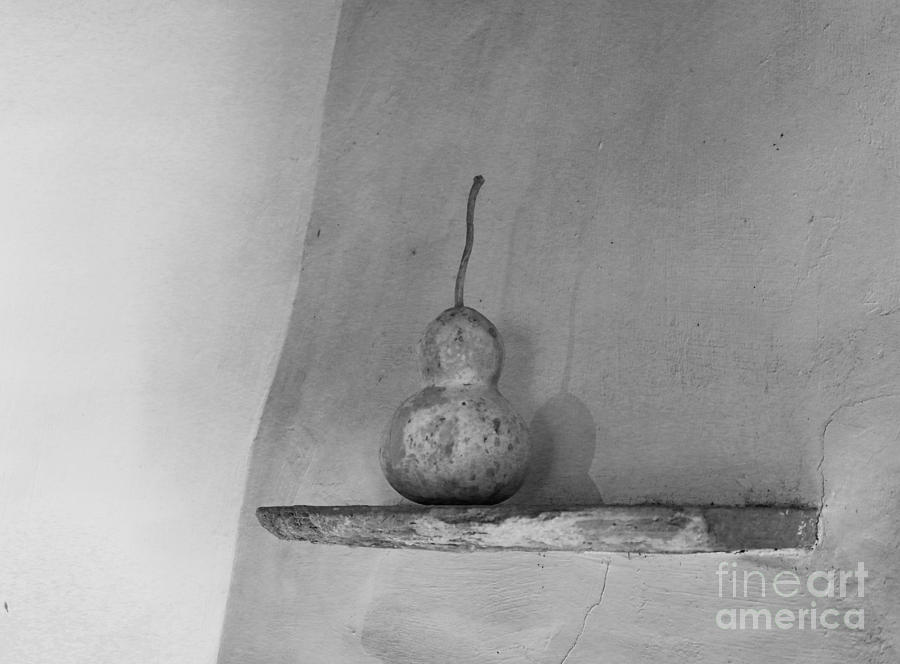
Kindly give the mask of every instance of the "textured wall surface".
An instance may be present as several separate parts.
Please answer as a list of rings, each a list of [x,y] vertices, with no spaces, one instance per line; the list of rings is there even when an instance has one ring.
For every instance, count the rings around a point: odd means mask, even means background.
[[[898,648],[896,479],[900,422],[900,312],[897,55],[900,50],[900,13],[895,3],[781,2],[348,2],[343,8],[327,97],[317,189],[290,331],[253,453],[221,662],[720,662],[724,661],[895,662]],[[452,282],[462,245],[465,193],[477,172],[488,179],[480,195],[466,300],[496,323],[508,346],[501,389],[530,423],[538,448],[539,466],[515,501],[530,502],[825,503],[822,545],[812,554],[652,557],[509,553],[460,554],[353,550],[276,541],[256,524],[252,509],[263,504],[380,504],[400,501],[381,477],[376,452],[394,407],[419,388],[413,348],[424,326],[452,301]],[[738,601],[717,596],[717,566],[769,575],[785,570],[855,569],[860,560],[871,571],[867,594],[858,600],[819,599],[819,607],[867,608],[865,629],[729,631],[716,627],[716,613]],[[740,606],[810,608],[815,596],[773,597],[740,599]]]
[[[217,655],[248,456],[285,335],[311,199],[323,101],[338,14],[336,2],[194,2],[156,3],[96,0],[44,3],[13,0],[0,6],[0,411],[0,662],[27,664],[210,663]]]

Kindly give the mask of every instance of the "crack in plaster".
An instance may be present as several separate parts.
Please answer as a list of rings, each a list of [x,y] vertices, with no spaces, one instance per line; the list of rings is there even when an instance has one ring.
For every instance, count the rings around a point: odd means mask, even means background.
[[[822,263],[832,256],[831,244],[836,233],[843,225],[843,219],[835,216],[817,216],[813,214],[807,222],[807,231],[804,246],[808,257],[805,266],[805,274],[799,277],[798,284],[810,279],[815,271],[820,268]],[[823,230],[825,237],[814,237],[814,232],[822,228],[824,222],[828,224],[828,228]]]
[[[900,392],[888,392],[846,401],[835,408],[825,422],[821,430],[820,438],[821,446],[821,454],[817,469],[820,482],[820,490],[817,525],[817,536],[814,546],[816,547],[822,542],[824,535],[824,520],[822,516],[825,504],[826,492],[824,470],[826,438],[827,430],[840,412],[845,409],[854,407],[874,400],[900,396]]]
[[[602,602],[607,582],[611,561],[607,563],[598,600],[590,605],[587,609],[583,618],[580,630],[576,635],[572,643],[566,652],[560,664],[565,664],[569,657],[576,647],[586,628],[586,624],[591,614]]]

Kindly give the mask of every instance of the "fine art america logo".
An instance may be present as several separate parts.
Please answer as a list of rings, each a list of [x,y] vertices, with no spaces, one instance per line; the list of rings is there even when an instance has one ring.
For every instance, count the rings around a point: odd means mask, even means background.
[[[840,570],[814,571],[803,577],[792,571],[781,570],[769,577],[762,570],[737,570],[737,562],[719,562],[717,571],[719,599],[750,600],[755,606],[740,606],[718,610],[715,619],[717,627],[728,630],[784,630],[795,629],[802,630],[835,629],[842,627],[854,630],[863,630],[865,621],[864,608],[837,608],[826,604],[842,605],[847,598],[863,598],[865,594],[865,581],[869,574],[862,561],[854,571]],[[767,608],[759,605],[779,602],[786,599],[789,606]]]

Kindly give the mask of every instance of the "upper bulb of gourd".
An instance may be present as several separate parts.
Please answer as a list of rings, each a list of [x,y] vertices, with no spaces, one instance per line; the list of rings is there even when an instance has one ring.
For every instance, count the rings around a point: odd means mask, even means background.
[[[496,385],[499,379],[503,360],[503,347],[497,328],[477,310],[464,306],[447,309],[428,325],[419,343],[419,356],[421,373],[426,383],[440,387],[464,386],[478,384]]]

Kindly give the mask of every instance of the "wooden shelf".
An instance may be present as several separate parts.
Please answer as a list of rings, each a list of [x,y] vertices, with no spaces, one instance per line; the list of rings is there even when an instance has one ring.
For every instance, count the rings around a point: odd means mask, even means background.
[[[654,505],[549,507],[512,505],[488,506],[297,506],[258,507],[257,516],[262,525],[280,539],[364,547],[425,549],[445,551],[497,550],[662,553],[728,552],[763,549],[811,548],[816,542],[818,515],[817,508],[765,506],[741,507],[662,506]]]

